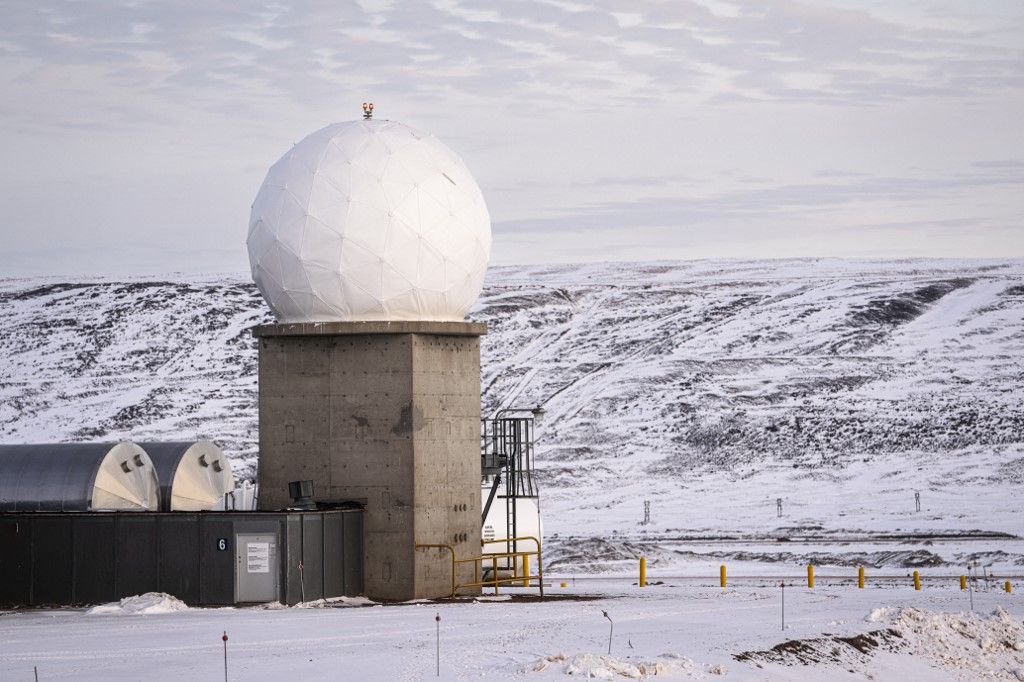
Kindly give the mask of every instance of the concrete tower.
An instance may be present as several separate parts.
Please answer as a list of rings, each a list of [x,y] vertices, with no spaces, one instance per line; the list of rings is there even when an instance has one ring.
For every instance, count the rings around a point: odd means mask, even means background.
[[[435,138],[397,123],[367,120],[330,126],[305,138],[272,167],[254,203],[248,241],[253,277],[280,323],[254,328],[259,346],[259,476],[261,509],[279,509],[289,504],[288,482],[312,479],[318,503],[357,502],[365,506],[365,590],[374,599],[402,600],[448,596],[452,583],[451,557],[444,549],[415,550],[416,543],[451,545],[460,558],[480,553],[480,377],[479,338],[486,326],[463,320],[481,290],[490,250],[490,222],[480,191],[461,161]],[[472,564],[459,567],[458,582],[472,581]]]

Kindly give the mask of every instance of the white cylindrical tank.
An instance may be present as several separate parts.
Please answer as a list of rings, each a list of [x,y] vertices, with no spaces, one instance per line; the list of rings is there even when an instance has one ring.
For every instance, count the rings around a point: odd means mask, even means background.
[[[157,511],[159,506],[159,482],[153,462],[139,445],[126,441],[118,443],[81,443],[0,445],[0,511]]]
[[[510,552],[510,548],[506,542],[489,542],[495,540],[503,540],[508,538],[507,507],[509,501],[496,495],[482,527],[482,538],[483,542],[482,555]],[[515,534],[517,538],[532,537],[543,543],[543,529],[537,498],[521,497],[513,500],[516,507],[515,519],[516,523]],[[537,547],[533,542],[517,542],[516,551],[536,551]],[[482,488],[482,508],[486,503],[491,488],[491,484],[485,484]],[[522,574],[522,560],[516,559],[516,572]],[[530,572],[536,575],[537,565],[530,565]],[[506,562],[498,564],[507,569],[511,566]]]
[[[146,442],[139,444],[151,457],[159,475],[161,492],[160,511],[204,511],[214,509],[234,487],[234,479],[230,461],[223,451],[209,440],[180,442]]]

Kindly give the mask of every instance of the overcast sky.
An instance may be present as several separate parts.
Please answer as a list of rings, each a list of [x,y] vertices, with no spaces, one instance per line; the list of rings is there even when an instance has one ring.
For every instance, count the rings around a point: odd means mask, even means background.
[[[1024,2],[818,0],[739,3],[700,0],[585,2],[581,0],[273,3],[239,2],[0,2],[0,275],[246,271],[245,241],[250,205],[268,167],[296,141],[328,123],[359,118],[362,101],[374,100],[377,114],[433,133],[462,156],[482,188],[494,222],[493,263],[723,257],[850,256],[1024,256]]]

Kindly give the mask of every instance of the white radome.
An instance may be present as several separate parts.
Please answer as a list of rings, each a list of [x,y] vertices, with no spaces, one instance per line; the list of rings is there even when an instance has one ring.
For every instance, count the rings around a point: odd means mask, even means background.
[[[304,138],[271,167],[253,203],[247,243],[253,279],[279,322],[414,320],[458,321],[464,318],[481,291],[489,258],[491,242],[490,218],[481,192],[462,160],[434,137],[391,120],[363,120],[330,125]]]

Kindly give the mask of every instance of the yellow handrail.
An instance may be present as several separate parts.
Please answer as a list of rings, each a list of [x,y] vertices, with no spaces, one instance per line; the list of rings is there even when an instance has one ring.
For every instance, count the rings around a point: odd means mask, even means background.
[[[538,578],[538,584],[541,598],[543,595],[543,583],[542,552],[541,542],[537,537],[531,536],[522,536],[511,538],[497,538],[490,540],[481,540],[482,547],[488,544],[503,543],[516,543],[526,541],[531,541],[535,543],[537,550],[531,554],[537,554]],[[501,556],[496,554],[490,554],[487,556]],[[523,576],[528,579],[530,576]]]
[[[541,598],[543,595],[543,573],[540,541],[536,537],[527,536],[519,538],[498,539],[482,541],[481,546],[493,543],[531,541],[537,545],[537,551],[527,551],[483,554],[476,557],[457,559],[452,545],[439,543],[415,543],[415,549],[435,548],[448,550],[451,558],[451,598],[455,598],[458,589],[468,587],[493,587],[497,595],[501,584],[528,583],[531,579],[537,578]],[[474,583],[456,583],[456,565],[465,563],[474,563]],[[530,576],[527,569],[522,576],[518,575],[516,558],[524,558],[524,569],[527,567],[526,558],[530,555],[537,555],[537,576]],[[498,578],[497,560],[502,558],[512,558],[513,576],[509,578]],[[488,580],[481,580],[481,563],[489,559],[492,563],[492,578]]]

